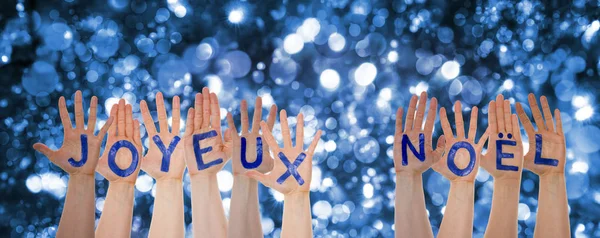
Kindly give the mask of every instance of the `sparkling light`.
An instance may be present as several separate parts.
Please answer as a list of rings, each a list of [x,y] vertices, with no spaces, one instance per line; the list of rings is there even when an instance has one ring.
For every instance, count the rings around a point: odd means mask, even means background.
[[[395,51],[390,51],[387,56],[388,60],[392,63],[396,63],[398,60],[398,53]]]
[[[361,86],[366,86],[372,83],[374,80],[377,74],[377,68],[371,63],[365,62],[367,63],[362,63],[356,70],[354,73],[354,77],[357,84]]]
[[[508,90],[512,90],[514,86],[514,84],[513,80],[509,79],[506,79],[503,83],[503,85],[504,89]]]
[[[296,33],[303,37],[304,42],[312,42],[314,39],[319,33],[321,29],[321,26],[319,22],[316,18],[307,18],[303,23],[297,30]]]
[[[585,106],[579,109],[575,112],[575,119],[579,121],[584,121],[589,119],[593,116],[594,112],[594,108],[593,107],[588,105],[589,106]]]
[[[237,8],[232,10],[231,10],[228,15],[228,21],[231,23],[236,24],[241,23],[244,19],[244,13],[243,9],[239,8]]]

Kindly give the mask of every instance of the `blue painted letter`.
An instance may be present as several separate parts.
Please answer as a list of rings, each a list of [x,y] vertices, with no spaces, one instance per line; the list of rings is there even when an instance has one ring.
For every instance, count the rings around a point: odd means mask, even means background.
[[[419,151],[421,152],[416,151],[416,149],[406,134],[403,135],[402,142],[402,163],[403,167],[408,165],[408,161],[407,148],[408,147],[415,156],[422,162],[425,160],[424,138],[424,134],[420,132],[419,137]]]
[[[241,162],[244,168],[247,169],[254,169],[258,167],[259,167],[262,162],[263,153],[262,146],[262,141],[261,137],[257,137],[256,140],[256,160],[253,162],[248,162],[246,156],[246,138],[242,136],[241,141]]]
[[[455,143],[451,148],[448,153],[447,162],[447,164],[450,170],[455,174],[459,176],[466,176],[470,174],[474,168],[476,157],[475,150],[471,144],[467,142],[463,141],[462,141]],[[470,159],[469,163],[467,167],[463,169],[459,169],[454,162],[454,159],[458,150],[462,148],[468,150],[470,158]]]
[[[113,145],[110,149],[108,157],[108,164],[111,170],[117,175],[121,177],[126,177],[132,174],[136,169],[139,161],[139,157],[138,152],[135,146],[131,142],[124,140],[120,140],[113,144]],[[115,161],[116,155],[118,150],[123,147],[129,149],[132,155],[132,159],[131,164],[128,168],[124,169],[125,170],[119,168]]]
[[[81,142],[81,158],[79,161],[75,161],[73,158],[69,158],[68,161],[73,167],[81,167],[87,162],[88,148],[87,139],[87,135],[83,134],[80,136]]]
[[[516,141],[508,140],[497,140],[496,143],[496,162],[497,168],[498,170],[513,171],[518,171],[518,167],[517,166],[507,165],[503,165],[502,163],[502,159],[507,158],[514,158],[514,154],[510,153],[503,153],[502,150],[502,146],[505,145],[516,146]],[[508,139],[512,138],[511,134],[508,134]],[[499,137],[501,138],[504,136],[500,132]]]
[[[221,158],[218,159],[205,164],[202,159],[202,154],[208,153],[208,152],[212,151],[212,147],[211,146],[204,148],[200,148],[200,144],[199,143],[200,141],[209,138],[218,136],[217,131],[213,130],[205,133],[197,134],[193,135],[193,144],[195,157],[197,162],[198,170],[203,170],[219,164],[223,162],[223,159]]]
[[[161,166],[161,171],[165,172],[169,172],[170,159],[173,152],[176,147],[176,146],[180,140],[180,136],[175,136],[171,142],[168,148],[166,148],[160,137],[161,136],[155,135],[152,139],[162,153],[163,154]]]
[[[299,174],[297,168],[298,170],[299,165],[302,163],[306,156],[306,154],[302,152],[298,156],[294,162],[295,163],[291,163],[285,155],[281,152],[279,152],[278,156],[287,168],[287,171],[278,178],[277,181],[279,184],[283,184],[287,178],[291,175],[295,178],[299,185],[303,185],[304,181],[300,174]]]
[[[536,134],[535,137],[536,142],[534,163],[537,164],[553,166],[558,166],[558,160],[549,158],[544,158],[540,155],[542,155],[542,135],[540,134]]]

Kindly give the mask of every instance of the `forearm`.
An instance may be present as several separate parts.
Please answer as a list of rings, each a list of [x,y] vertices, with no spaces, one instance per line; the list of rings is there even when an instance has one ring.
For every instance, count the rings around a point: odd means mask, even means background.
[[[216,174],[211,175],[197,175],[191,176],[192,198],[192,213],[194,237],[204,237],[219,238],[227,236],[227,222],[222,203],[220,192],[218,187]]]
[[[310,202],[309,192],[298,192],[286,195],[285,194],[281,237],[299,237],[297,238],[313,237],[312,228],[311,212],[310,207],[311,207]]]
[[[566,193],[566,186],[564,174],[550,174],[540,176],[538,208],[534,237],[570,237],[570,233],[568,207],[568,201]]]
[[[431,226],[426,211],[422,181],[422,175],[419,173],[403,173],[401,172],[396,174],[396,187],[395,210],[395,224],[396,228],[395,237],[433,237]]]
[[[238,175],[234,177],[234,182],[232,190],[230,212],[229,225],[228,236],[232,238],[243,237],[247,237],[251,238],[256,237],[263,237],[260,215],[258,196],[258,184],[256,180],[243,176]]]
[[[486,238],[502,237],[517,237],[518,233],[518,210],[520,187],[520,179],[507,179],[503,180],[494,180],[494,189],[490,216],[485,235]]]
[[[56,236],[59,237],[94,237],[95,215],[95,183],[93,175],[71,175],[69,178],[68,187],[64,207]]]
[[[174,179],[157,181],[156,186],[156,193],[151,223],[149,233],[149,237],[184,237],[184,225],[183,190],[182,180]]]
[[[103,210],[96,232],[96,237],[130,237],[131,234],[132,218],[134,199],[134,184],[126,183],[120,182],[122,183],[110,183],[105,201]]]
[[[438,235],[439,238],[452,237],[472,237],[473,225],[474,199],[474,182],[469,182],[459,181],[457,182],[452,182],[451,185],[447,204],[441,226]]]

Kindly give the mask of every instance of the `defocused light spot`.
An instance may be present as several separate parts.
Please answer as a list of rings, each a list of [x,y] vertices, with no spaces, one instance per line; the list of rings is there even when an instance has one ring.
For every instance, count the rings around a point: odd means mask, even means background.
[[[388,60],[392,63],[396,63],[398,60],[398,53],[395,51],[390,51],[387,56]]]
[[[331,34],[328,39],[328,44],[329,48],[333,51],[338,52],[342,51],[345,47],[346,43],[344,36],[336,32],[336,33]]]
[[[312,207],[312,213],[316,216],[321,219],[327,219],[331,216],[332,212],[332,208],[330,203],[328,201],[320,200],[321,201],[317,201]]]
[[[295,54],[299,52],[303,49],[304,45],[304,42],[303,37],[297,34],[291,34],[287,36],[286,36],[284,40],[283,46],[285,51],[289,54]]]
[[[303,38],[304,42],[312,42],[314,39],[318,34],[320,32],[321,26],[318,20],[314,18],[307,18],[303,23],[297,30],[296,33],[300,35]]]
[[[589,168],[589,164],[583,161],[577,161],[573,163],[571,168],[570,173],[584,173],[584,174],[588,172]]]
[[[137,179],[135,183],[135,188],[139,191],[144,193],[150,191],[154,185],[153,178],[146,174],[142,175],[140,175]]]
[[[362,86],[366,86],[372,83],[374,80],[377,74],[377,68],[371,63],[365,62],[367,63],[362,63],[356,70],[354,73],[354,76],[356,83]]]
[[[503,83],[503,85],[504,89],[508,90],[512,90],[514,86],[514,81],[510,79],[506,79]]]
[[[42,189],[42,183],[41,179],[38,175],[32,174],[27,178],[26,183],[27,188],[33,193],[39,193]]]
[[[338,88],[340,81],[340,77],[336,70],[330,69],[326,69],[321,73],[320,78],[320,82],[322,86],[326,89],[330,91],[332,91]]]
[[[442,76],[448,80],[456,78],[460,73],[460,65],[458,62],[454,61],[447,61],[442,65],[441,70]]]
[[[518,208],[518,220],[527,220],[531,214],[530,209],[528,205],[524,203],[519,203]]]
[[[384,88],[380,91],[379,96],[379,98],[383,100],[387,101],[391,100],[392,96],[392,90],[389,88]]]
[[[572,101],[571,100],[573,106],[577,108],[580,108],[589,105],[589,101],[588,97],[584,96],[576,95],[577,96],[573,96]]]
[[[368,183],[365,183],[363,187],[363,194],[365,197],[366,198],[371,198],[373,197],[374,189],[372,184]]]

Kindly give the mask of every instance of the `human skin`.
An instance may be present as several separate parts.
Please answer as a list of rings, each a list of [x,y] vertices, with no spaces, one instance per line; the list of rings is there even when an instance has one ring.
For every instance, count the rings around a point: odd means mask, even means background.
[[[148,237],[184,237],[185,233],[184,226],[183,183],[182,181],[185,168],[184,151],[184,146],[182,141],[178,142],[171,153],[168,166],[166,172],[161,169],[164,155],[153,138],[160,138],[161,144],[164,148],[168,148],[174,140],[179,139],[180,127],[180,101],[179,97],[175,96],[172,102],[172,127],[170,132],[169,129],[168,120],[162,93],[158,92],[155,98],[157,110],[159,126],[157,130],[146,101],[141,102],[141,110],[149,141],[149,148],[147,153],[144,158],[144,162],[141,169],[156,180],[156,192],[152,217]]]
[[[456,138],[454,135],[444,107],[440,108],[440,118],[446,142],[445,154],[442,157],[432,168],[437,172],[441,174],[451,182],[450,190],[444,215],[437,237],[472,237],[473,225],[474,203],[474,181],[478,170],[482,149],[488,136],[488,131],[483,134],[478,143],[475,142],[477,127],[478,108],[474,106],[471,110],[471,115],[468,136],[465,137],[464,123],[462,113],[462,107],[459,100],[454,104],[456,131]],[[451,171],[448,165],[448,157],[450,148],[458,142],[468,144],[473,147],[475,153],[474,166],[470,173],[460,176]],[[467,168],[471,158],[466,149],[459,149],[454,158],[454,162],[459,169]]]
[[[104,204],[103,210],[96,231],[96,237],[127,237],[131,236],[132,217],[134,202],[134,185],[138,175],[142,161],[142,146],[140,130],[140,124],[137,120],[133,120],[131,104],[125,105],[125,101],[122,98],[117,105],[113,106],[111,112],[111,116],[117,118],[117,123],[111,125],[108,131],[108,137],[106,145],[107,151],[102,156],[98,162],[97,171],[109,181],[109,186]],[[126,169],[132,164],[133,160],[132,154],[137,152],[138,162],[132,173],[124,177],[117,175],[109,166],[109,158],[110,150],[115,143],[121,143],[118,141],[125,141],[132,144],[135,148],[134,152],[124,148],[119,149],[116,153],[115,160],[116,165],[121,169]]]
[[[541,96],[540,100],[542,105],[543,115],[539,108],[536,98],[533,94],[529,94],[528,99],[535,123],[538,130],[536,131],[524,110],[522,104],[517,104],[517,109],[518,115],[528,136],[529,146],[529,150],[525,156],[524,167],[539,176],[539,184],[538,207],[534,237],[569,237],[570,233],[568,205],[568,201],[566,193],[566,185],[564,172],[566,160],[566,146],[565,137],[562,126],[562,122],[559,109],[555,109],[554,114],[555,124],[546,96]],[[539,153],[541,158],[553,159],[556,163],[555,166],[545,164],[535,163],[536,151],[536,136],[541,137],[542,141]]]
[[[113,116],[108,119],[97,135],[94,134],[96,125],[97,103],[97,99],[95,96],[91,98],[87,127],[84,124],[84,112],[81,91],[77,91],[75,95],[75,128],[73,128],[64,97],[59,98],[59,111],[64,131],[64,136],[62,145],[59,149],[55,151],[51,149],[43,143],[37,143],[33,145],[34,149],[43,154],[53,163],[69,174],[69,179],[65,202],[62,214],[56,235],[58,237],[94,237],[95,215],[95,183],[94,176],[100,152],[100,148],[103,140],[109,127],[112,124]],[[77,167],[69,163],[70,158],[78,162],[82,162],[82,150],[81,135],[87,136],[87,161],[81,166]]]
[[[321,130],[317,131],[307,151],[303,151],[304,143],[304,121],[302,113],[297,116],[296,133],[296,145],[292,147],[292,141],[286,111],[281,109],[280,116],[280,121],[284,146],[280,147],[270,131],[266,122],[261,122],[261,128],[265,139],[274,154],[280,158],[275,159],[273,170],[270,173],[264,174],[256,170],[246,171],[246,175],[283,194],[284,196],[284,207],[281,237],[313,237],[312,230],[310,203],[310,186],[312,171],[312,158],[321,135]],[[283,181],[277,181],[284,173],[289,172],[288,168],[282,160],[282,156],[288,159],[291,164],[298,163],[297,159],[305,156],[303,161],[298,166],[294,174],[289,176]],[[298,175],[302,178],[301,182],[296,178]]]
[[[216,94],[212,93],[205,87],[201,93],[196,94],[194,109],[188,111],[188,115],[186,125],[186,129],[183,140],[184,144],[184,155],[191,181],[192,195],[192,220],[194,237],[204,237],[216,238],[227,237],[228,224],[225,214],[217,181],[217,172],[221,170],[231,156],[226,153],[232,149],[226,147],[221,136],[220,106]],[[205,165],[215,161],[221,160],[221,163],[215,165],[204,169],[199,168],[194,149],[193,140],[193,136],[212,131],[216,132],[216,136],[199,141],[200,148],[205,148],[212,147],[211,151],[206,153],[202,154],[202,160]],[[228,141],[232,138],[224,138]],[[226,135],[230,134],[228,129]]]
[[[262,99],[259,97],[256,98],[252,123],[252,130],[249,126],[248,111],[248,106],[246,101],[242,99],[240,112],[241,116],[241,135],[239,135],[231,113],[227,115],[228,126],[231,130],[229,131],[231,140],[225,143],[230,143],[227,147],[232,149],[231,153],[232,168],[234,179],[232,190],[230,208],[230,213],[229,224],[228,237],[237,237],[241,238],[246,237],[263,237],[260,214],[258,195],[258,182],[254,179],[247,177],[244,173],[251,170],[256,170],[262,173],[270,172],[273,167],[273,159],[270,154],[269,148],[260,132],[260,123],[262,116]],[[257,158],[257,138],[260,138],[262,146],[262,162],[255,169],[247,169],[243,166],[241,156],[242,151],[241,141],[244,137],[246,150],[245,153],[246,160],[250,163],[256,162]],[[267,123],[269,131],[271,131],[276,119],[277,107],[273,104],[268,115]]]
[[[486,238],[503,237],[517,237],[518,233],[518,208],[523,162],[523,143],[521,137],[519,123],[516,114],[511,114],[510,102],[504,99],[503,95],[498,95],[495,101],[490,102],[488,108],[488,125],[489,137],[487,153],[482,157],[481,166],[493,176],[494,180],[494,188],[491,211],[489,220],[485,234]],[[498,154],[497,142],[501,143],[506,142],[514,142],[514,145],[502,145],[501,153],[506,154],[513,154],[514,158],[501,158],[501,165],[510,166],[517,171],[504,168],[499,168],[497,164]]]
[[[396,130],[394,138],[394,160],[396,175],[395,221],[395,237],[433,237],[432,231],[425,205],[422,177],[422,173],[426,171],[435,163],[440,159],[444,151],[445,141],[444,136],[440,137],[435,151],[432,146],[432,136],[437,110],[437,98],[432,98],[424,128],[422,127],[426,109],[427,97],[427,93],[423,92],[420,96],[417,108],[417,95],[412,96],[410,102],[406,119],[406,123],[403,130],[402,122],[403,114],[403,108],[398,109],[396,115]],[[418,157],[407,148],[407,165],[402,164],[402,139],[405,134],[419,152],[426,154],[423,162]],[[420,134],[424,134],[425,151],[419,151]]]

